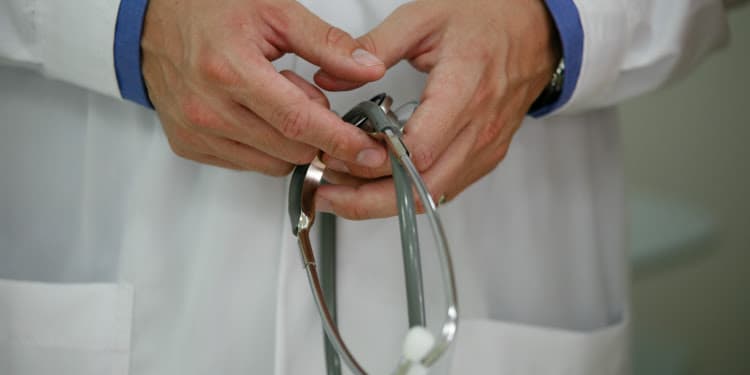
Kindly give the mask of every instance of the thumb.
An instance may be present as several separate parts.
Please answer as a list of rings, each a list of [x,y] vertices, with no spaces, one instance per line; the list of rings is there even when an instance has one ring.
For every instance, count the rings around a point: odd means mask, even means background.
[[[436,25],[440,22],[429,9],[424,9],[421,2],[412,2],[401,6],[368,33],[358,38],[357,42],[383,62],[387,69],[404,59],[411,59],[418,53],[422,52],[419,47],[429,34],[436,29]],[[321,66],[320,70],[315,74],[315,80],[322,88],[333,91],[349,90],[360,86],[367,82],[346,77],[334,71]]]
[[[327,23],[298,3],[294,1],[291,12],[287,13],[284,22],[279,22],[282,26],[283,33],[288,49],[311,63],[344,79],[360,81],[373,81],[382,77],[385,72],[385,64],[374,55],[362,48],[361,44],[344,31]]]

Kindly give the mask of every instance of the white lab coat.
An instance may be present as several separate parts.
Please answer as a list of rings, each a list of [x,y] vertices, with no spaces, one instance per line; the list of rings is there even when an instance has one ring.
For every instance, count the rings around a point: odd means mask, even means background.
[[[118,0],[77,0],[74,5],[56,0],[0,0],[0,203],[0,374],[155,375],[224,374],[324,374],[321,331],[286,215],[286,180],[199,165],[173,156],[154,113],[119,99],[111,51]],[[519,131],[505,162],[441,210],[455,259],[461,318],[458,340],[450,356],[440,362],[442,374],[626,374],[628,370],[628,283],[624,231],[622,160],[615,112],[610,105],[653,88],[687,69],[726,39],[725,13],[720,1],[577,0],[585,35],[582,71],[573,99],[558,113],[540,120],[528,119]],[[376,374],[386,373],[397,358],[406,323],[397,227],[392,219],[339,223],[339,295],[342,332],[366,367]],[[323,18],[358,36],[395,8],[399,0],[307,0],[303,3]],[[425,78],[404,64],[395,68],[382,81],[351,93],[332,94],[333,109],[341,111],[381,90],[391,93],[399,103],[418,97]],[[425,248],[429,308],[439,309],[442,301],[433,258]],[[309,78],[315,68],[293,57],[284,57],[276,66],[292,69]]]

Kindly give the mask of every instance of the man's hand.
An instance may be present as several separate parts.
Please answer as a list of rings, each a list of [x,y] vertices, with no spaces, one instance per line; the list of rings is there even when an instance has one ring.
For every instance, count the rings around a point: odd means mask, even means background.
[[[371,32],[358,40],[390,67],[404,58],[420,71],[429,72],[428,80],[416,112],[406,125],[404,139],[436,202],[441,198],[450,199],[496,167],[505,156],[512,138],[531,105],[549,81],[560,56],[558,34],[542,0],[421,0],[400,7]],[[395,215],[396,208],[393,184],[391,178],[382,178],[359,186],[329,185],[321,187],[317,196],[318,207],[345,217],[359,219]],[[346,90],[361,85],[361,81],[353,80],[323,67],[314,80],[322,87],[329,90]],[[389,175],[387,164],[376,168],[362,168],[327,154],[326,159],[330,167],[362,177],[379,177]]]
[[[346,33],[325,23],[294,0],[151,0],[146,16],[142,40],[143,72],[150,98],[158,113],[171,146],[175,153],[188,159],[229,168],[259,171],[271,175],[282,175],[290,172],[294,164],[308,163],[320,150],[353,164],[374,167],[383,163],[386,157],[383,147],[355,128],[343,122],[327,108],[327,100],[319,90],[292,72],[277,72],[270,62],[289,52],[296,54],[342,79],[363,82],[379,79],[385,72],[384,63],[366,51]]]

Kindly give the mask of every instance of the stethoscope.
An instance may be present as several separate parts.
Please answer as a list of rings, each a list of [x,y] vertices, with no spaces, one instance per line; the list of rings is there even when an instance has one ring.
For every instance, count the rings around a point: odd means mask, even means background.
[[[384,141],[388,149],[396,192],[405,273],[408,317],[410,329],[404,338],[402,355],[392,373],[414,375],[426,373],[446,351],[456,336],[458,318],[456,290],[452,262],[446,237],[437,211],[437,207],[409,156],[409,152],[402,141],[402,127],[417,104],[411,103],[391,111],[392,99],[383,93],[368,101],[361,102],[343,116],[343,120]],[[310,232],[316,217],[314,198],[317,188],[324,183],[325,164],[317,157],[310,164],[297,167],[292,174],[289,192],[289,211],[293,233],[297,237],[303,264],[307,274],[312,293],[320,315],[325,335],[325,355],[328,375],[341,375],[340,358],[357,375],[367,374],[351,353],[340,334],[336,322],[336,304],[335,279],[336,275],[335,216],[323,213],[320,218],[320,265],[316,263],[315,253],[310,242]],[[425,307],[414,197],[412,189],[416,190],[434,235],[441,270],[446,308],[440,335],[436,338],[426,327]]]

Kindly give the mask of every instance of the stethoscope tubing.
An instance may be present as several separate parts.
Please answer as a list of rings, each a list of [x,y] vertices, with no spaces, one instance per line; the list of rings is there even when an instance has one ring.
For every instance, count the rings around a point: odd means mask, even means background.
[[[399,122],[391,111],[382,105],[384,99],[390,99],[383,95],[378,103],[372,101],[362,102],[345,115],[344,119],[371,132],[381,134],[388,147],[396,190],[406,281],[408,313],[410,326],[426,326],[426,319],[415,205],[412,188],[416,192],[423,206],[437,245],[447,308],[440,336],[437,341],[419,362],[423,367],[431,367],[447,349],[455,337],[458,320],[458,308],[453,267],[447,240],[436,206],[401,140],[401,130]],[[296,224],[292,215],[293,230],[297,236],[303,262],[314,299],[320,314],[326,339],[326,362],[329,375],[339,375],[341,371],[339,357],[357,375],[367,374],[348,349],[338,331],[336,321],[335,270],[335,219],[326,217],[322,235],[321,272],[319,276],[310,240],[309,231],[315,218],[313,203],[314,193],[321,181],[325,166],[317,157],[304,171],[295,171],[292,180],[292,187],[296,182],[303,185],[298,191],[290,189],[290,215],[299,210],[299,217]],[[393,374],[405,374],[414,363],[402,357]],[[295,193],[300,193],[300,201],[292,205]]]

